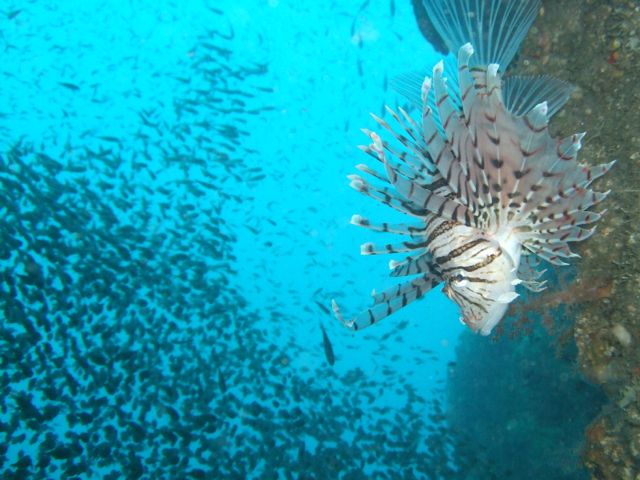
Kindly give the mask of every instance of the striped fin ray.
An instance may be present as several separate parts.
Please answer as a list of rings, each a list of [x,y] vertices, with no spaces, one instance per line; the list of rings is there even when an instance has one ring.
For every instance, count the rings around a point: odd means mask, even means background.
[[[465,180],[457,183],[464,185],[464,190],[454,185],[450,185],[454,191],[461,192],[462,199],[476,215],[483,209],[496,203],[495,194],[492,196],[490,166],[478,143],[485,128],[487,114],[485,113],[490,107],[489,103],[487,69],[476,67],[472,73],[469,66],[469,60],[474,51],[472,45],[466,44],[461,47],[458,56],[458,69],[459,83],[461,90],[460,99],[462,111],[455,109],[455,102],[450,101],[451,91],[446,89],[442,75],[442,70],[438,64],[434,69],[434,84],[439,112],[445,134],[445,144],[451,151],[451,157],[445,154],[444,159],[455,163],[453,167],[447,164],[447,168],[453,168],[451,177],[460,169],[464,174]],[[458,118],[452,117],[458,112]]]
[[[569,258],[580,257],[571,251],[567,243],[562,243],[558,245],[547,245],[542,242],[533,242],[527,242],[523,244],[524,247],[544,260],[555,265],[562,266],[569,265],[565,262],[561,258]]]
[[[424,210],[432,213],[440,217],[449,219],[463,224],[468,226],[475,224],[475,220],[466,207],[462,204],[453,199],[444,197],[427,188],[423,187],[400,175],[391,166],[387,161],[380,138],[373,132],[371,136],[373,142],[372,148],[377,151],[386,168],[388,178],[391,183],[400,194],[413,204]]]
[[[425,243],[423,242],[414,243],[405,241],[398,244],[386,244],[382,247],[377,247],[373,242],[367,242],[361,245],[361,255],[373,255],[390,254],[412,252],[412,251],[425,248]]]
[[[520,212],[522,216],[532,211],[536,213],[545,208],[551,203],[559,202],[563,204],[577,192],[585,189],[595,180],[609,171],[616,161],[590,167],[578,164],[577,156],[584,134],[576,134],[558,141],[546,134],[535,150],[528,150],[522,147],[523,156],[529,160],[518,172],[520,182],[515,185],[522,191],[527,191],[526,195],[520,197],[523,201]]]
[[[550,169],[551,176],[546,176],[547,183],[552,192],[556,192],[551,201],[546,196],[543,203],[561,202],[570,197],[577,191],[585,189],[590,186],[592,182],[603,175],[608,172],[615,163],[615,161],[590,167],[581,165],[576,162],[569,164],[565,161],[560,164],[561,170],[557,168]],[[575,155],[570,159],[575,160]]]
[[[350,180],[350,187],[363,194],[402,213],[419,218],[423,220],[431,215],[430,211],[423,206],[416,204],[409,199],[402,198],[395,189],[387,187],[377,187],[370,183],[360,176],[355,174],[351,174],[346,177]],[[433,188],[431,191],[429,188],[437,186],[437,183],[427,187],[421,187],[415,184],[416,189],[421,189],[428,192],[427,204],[432,208],[441,207],[437,209],[445,216],[453,211],[455,213],[455,207],[462,207],[455,202],[444,197],[438,192],[440,189]],[[464,213],[464,209],[460,209],[459,212]]]
[[[470,42],[460,47],[458,54],[458,61],[457,70],[460,93],[460,100],[464,115],[465,123],[470,117],[471,106],[476,102],[476,91],[481,89],[481,85],[476,80],[470,69],[469,61],[474,52],[473,47]]]
[[[422,135],[423,128],[415,122],[415,120],[405,111],[401,108],[398,109],[406,121],[411,126],[406,126],[407,129],[412,128],[420,140],[419,146],[421,155],[424,159],[428,159],[428,171],[430,176],[431,190],[433,190],[437,193],[445,196],[449,194],[450,190],[447,186],[446,182],[438,170],[430,157],[428,148]],[[429,91],[423,91],[423,95],[428,95]],[[393,114],[397,115],[393,110],[389,109]],[[403,126],[405,124],[399,121]]]
[[[537,212],[539,220],[530,225],[530,231],[518,233],[524,247],[546,260],[558,265],[565,265],[561,258],[569,258],[577,256],[571,252],[568,242],[575,242],[585,240],[594,233],[595,228],[588,228],[584,226],[593,223],[601,217],[600,213],[587,211],[588,209],[604,200],[607,194],[596,192],[586,189],[577,189],[571,197],[565,197],[560,201],[556,199],[548,204],[548,207]]]
[[[465,129],[463,121],[461,119],[461,113],[455,106],[450,98],[450,93],[443,75],[443,65],[440,61],[433,70],[433,82],[437,109],[439,114],[443,132],[447,140],[447,146],[451,149],[452,158],[459,159],[460,155],[459,141],[463,130]],[[453,162],[459,165],[464,176],[468,177],[468,170],[467,165],[459,162]],[[449,169],[445,167],[445,172]]]
[[[423,218],[426,212],[415,205],[398,196],[395,191],[387,187],[376,187],[371,184],[358,175],[348,175],[347,177],[350,181],[350,186],[361,193],[404,214],[411,215],[417,217]]]
[[[433,111],[431,107],[425,106],[422,120],[423,124],[423,133],[433,162],[448,185],[460,202],[468,208],[471,215],[475,216],[479,210],[476,193],[473,182],[469,181],[467,169],[463,168],[464,165],[455,154],[459,149],[458,144],[463,141],[465,135],[461,131],[460,113],[452,104],[442,74],[442,62],[434,66],[433,77],[436,107],[439,112],[439,120],[433,118]],[[423,89],[430,89],[431,83],[430,79],[425,79]],[[442,121],[441,129],[445,132],[442,134],[438,125],[438,121]],[[456,132],[460,132],[457,142],[454,137]],[[455,148],[451,147],[455,142]]]
[[[580,196],[595,179],[600,177],[610,169],[615,162],[591,167],[581,166],[576,162],[577,152],[580,147],[580,140],[583,135],[577,134],[557,143],[565,146],[560,149],[556,148],[554,152],[549,152],[549,145],[539,147],[540,152],[548,151],[546,155],[533,154],[528,166],[519,171],[522,179],[521,189],[526,191],[521,212],[525,214],[532,211],[538,216],[540,211],[545,210],[550,204],[560,203],[565,211],[574,207],[570,199],[576,195]]]
[[[418,175],[410,177],[411,173],[408,172],[405,174],[419,185],[436,193],[441,196],[445,196],[450,195],[450,190],[438,172],[431,178],[427,180],[427,179]],[[365,164],[359,164],[354,167],[360,171],[369,175],[389,185],[389,180],[387,176],[376,171]],[[364,150],[375,155],[377,160],[379,159],[376,153],[367,145],[366,150],[363,146],[362,150]],[[363,180],[359,175],[351,175],[347,177],[351,180],[358,179]]]
[[[430,272],[423,272],[422,276],[403,283],[401,283],[393,287],[387,289],[382,292],[373,292],[372,295],[374,305],[389,302],[389,301],[402,296],[423,285],[427,277],[435,279],[438,279],[438,275],[434,272]]]
[[[547,128],[547,104],[543,102],[536,106],[522,118],[520,129],[522,133],[516,147],[519,151],[515,158],[515,166],[513,172],[512,184],[507,194],[511,201],[509,206],[524,215],[537,205],[535,198],[542,187],[544,181],[550,174],[545,168],[544,164],[548,159],[547,151],[549,147]],[[548,197],[548,190],[540,193]]]
[[[574,226],[588,225],[597,221],[603,216],[606,211],[600,213],[591,211],[576,210],[571,212],[564,212],[560,214],[554,215],[549,219],[532,224],[532,230],[541,231],[551,231],[555,229],[560,230]]]
[[[350,320],[345,320],[338,305],[335,300],[332,300],[332,307],[335,317],[348,328],[352,330],[360,330],[378,322],[423,296],[442,281],[440,277],[434,274],[429,273],[420,277],[390,289],[382,293],[374,295],[374,306],[365,310]]]
[[[546,289],[547,280],[541,280],[542,276],[546,273],[547,269],[537,270],[536,268],[540,263],[540,259],[535,255],[531,255],[529,251],[525,251],[527,254],[523,256],[517,271],[517,277],[520,281],[522,286],[533,292],[538,293]]]
[[[409,138],[396,132],[387,122],[373,114],[371,114],[375,121],[379,123],[382,127],[393,135],[402,145],[408,151],[405,153],[391,148],[387,141],[383,142],[384,149],[417,172],[417,175],[412,178],[417,179],[423,179],[422,184],[429,183],[435,179],[433,177],[438,175],[438,171],[431,161],[427,147],[421,135],[419,126],[414,121],[404,110],[400,109],[402,117],[387,105],[386,110],[407,134]],[[402,172],[403,175],[410,176],[406,173]],[[367,130],[365,133],[371,134]]]
[[[408,138],[392,129],[386,121],[374,114],[371,114],[372,118],[384,128],[392,134],[397,140],[401,142],[403,146],[417,155],[422,155],[426,151],[415,147],[424,147],[424,141],[420,138],[419,131],[414,130],[413,126],[409,126],[393,109],[385,105],[385,109],[403,129],[408,134],[410,138]],[[426,162],[429,159],[424,155]]]
[[[533,234],[533,238],[534,238],[548,244],[554,244],[581,241],[590,237],[595,231],[595,227],[590,229],[579,226],[573,226],[565,228],[548,231],[538,231]]]
[[[510,178],[513,178],[513,160],[519,157],[519,153],[512,146],[511,138],[517,138],[510,114],[505,109],[502,101],[501,80],[497,64],[491,64],[484,70],[477,69],[474,73],[474,86],[469,92],[475,90],[475,94],[468,94],[463,103],[468,105],[465,120],[468,125],[466,147],[461,153],[461,161],[467,163],[472,172],[471,180],[477,184],[482,205],[489,208],[497,205],[503,212],[512,203],[507,191]]]
[[[461,202],[468,206],[475,215],[479,215],[480,211],[499,203],[505,209],[509,203],[506,194],[501,194],[507,173],[503,172],[505,149],[500,145],[504,124],[508,124],[508,114],[502,105],[501,82],[497,65],[489,65],[486,69],[478,68],[471,72],[469,66],[469,59],[474,52],[470,44],[461,46],[458,57],[459,83],[461,90],[462,113],[456,109],[454,103],[449,100],[449,93],[444,82],[441,63],[434,68],[433,81],[436,99],[436,103],[444,132],[444,138],[438,138],[436,126],[427,108],[423,120],[425,138],[434,162],[453,191],[459,195]]]
[[[428,186],[440,179],[440,175],[420,151],[415,154],[410,151],[398,151],[386,141],[381,141],[382,146],[392,157],[387,157],[387,162],[393,170],[421,186]],[[380,155],[373,145],[362,145],[358,148],[377,160],[384,164]],[[388,182],[387,178],[371,169],[365,165],[359,165],[355,167],[383,181]],[[372,132],[366,128],[361,130],[371,138]],[[390,131],[394,131],[384,122],[385,127]]]
[[[507,149],[508,154],[505,158],[511,167],[507,169],[508,178],[505,186],[507,187],[508,207],[518,219],[526,219],[529,212],[536,211],[548,204],[550,198],[561,202],[572,195],[571,191],[586,187],[597,178],[603,175],[613,166],[614,162],[593,167],[582,166],[577,163],[577,154],[581,147],[581,141],[585,134],[575,134],[561,140],[553,139],[548,132],[549,107],[546,101],[537,105],[525,115],[518,117],[511,116],[510,130],[504,127],[504,130],[512,133]]]
[[[476,125],[472,120],[474,115],[474,107],[480,100],[478,96],[486,92],[486,68],[476,67],[471,71],[469,61],[474,52],[472,44],[465,44],[460,49],[458,55],[458,71],[463,118],[466,129],[458,140],[459,161],[463,164],[465,169],[468,173],[468,180],[478,206],[477,210],[492,205],[493,201],[490,194],[489,181],[485,167],[485,162],[478,148],[478,133]]]
[[[424,175],[416,169],[411,168],[411,166],[404,161],[400,162],[392,160],[395,158],[405,159],[405,155],[398,152],[386,142],[382,142],[382,148],[391,154],[391,158],[388,162],[393,169],[404,176],[413,179],[420,179],[424,180]],[[382,163],[383,163],[377,151],[373,147],[372,145],[362,145],[358,147],[366,153]],[[363,128],[363,132],[369,136],[374,132]],[[378,174],[371,174],[376,178],[381,179],[385,176]],[[368,170],[367,173],[371,173]]]
[[[402,116],[398,115],[394,110],[389,107],[386,107],[389,112],[398,123],[413,137],[420,148],[422,153],[428,153],[426,149],[426,145],[422,137],[421,132],[421,127],[417,123],[403,108],[399,107],[398,110]],[[429,161],[431,163],[430,158]]]
[[[417,169],[409,169],[403,164],[397,162],[391,163],[386,155],[381,154],[382,148],[392,153],[385,142],[380,141],[381,145],[376,146],[372,144],[367,146],[361,145],[360,149],[385,165],[386,169],[390,168],[397,174],[402,175],[419,187],[432,191],[439,196],[450,194],[438,173],[431,176],[430,172],[425,173]],[[396,192],[386,188],[376,188],[358,175],[349,175],[348,177],[351,181],[350,186],[355,189],[376,200],[389,205],[396,210],[414,215],[424,215],[426,212],[399,197]],[[389,178],[364,164],[357,164],[357,169],[385,183],[389,183]],[[366,134],[378,136],[369,130],[363,129]],[[386,163],[382,160],[384,156]]]
[[[429,271],[433,272],[437,272],[437,269],[434,265],[432,255],[427,251],[425,251],[417,256],[405,258],[403,261],[399,262],[392,260],[390,261],[389,266],[391,270],[391,276],[395,277],[413,275]]]
[[[396,174],[393,170],[389,169],[390,180],[398,192],[414,204],[426,211],[434,214],[440,217],[459,222],[467,226],[476,225],[475,219],[469,212],[465,206],[453,199],[444,197],[432,191]]]
[[[350,223],[373,231],[397,234],[409,236],[415,239],[423,237],[427,227],[423,224],[417,226],[412,226],[404,224],[389,224],[385,222],[381,224],[374,224],[369,221],[370,220],[359,215],[353,215],[351,219]]]
[[[358,164],[355,168],[362,172],[367,174],[385,183],[389,183],[388,178],[384,175],[369,167],[365,164]],[[355,175],[354,178],[359,176]],[[347,178],[351,179],[351,177]]]
[[[549,197],[548,202],[543,203],[535,212],[535,218],[545,220],[543,221],[559,218],[571,212],[576,212],[585,211],[603,201],[607,196],[609,192],[595,192],[589,189],[579,188],[572,191],[570,195],[566,194],[562,196]]]

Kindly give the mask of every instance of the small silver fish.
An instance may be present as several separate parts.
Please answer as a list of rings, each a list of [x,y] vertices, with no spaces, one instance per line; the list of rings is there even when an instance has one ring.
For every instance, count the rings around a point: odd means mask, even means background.
[[[573,88],[568,83],[548,77],[501,77],[519,47],[540,8],[540,0],[425,0],[426,11],[451,52],[459,52],[448,86],[443,61],[434,66],[431,76],[417,82],[414,74],[403,76],[395,84],[423,112],[419,123],[405,111],[386,108],[402,131],[397,133],[384,119],[372,116],[396,141],[383,141],[375,132],[364,130],[372,144],[360,148],[383,165],[385,174],[361,164],[355,167],[379,182],[375,184],[359,175],[349,175],[352,188],[417,220],[415,224],[375,224],[356,214],[350,223],[372,230],[408,236],[401,244],[378,247],[368,242],[361,247],[361,254],[409,253],[403,261],[390,261],[391,275],[416,277],[373,296],[374,305],[349,321],[344,319],[336,302],[331,302],[335,316],[349,328],[356,331],[377,322],[425,295],[429,290],[444,282],[443,292],[460,307],[463,322],[473,330],[487,336],[503,317],[510,303],[519,296],[515,288],[521,286],[537,292],[545,288],[540,272],[536,272],[526,258],[536,256],[555,265],[566,265],[562,259],[576,257],[567,243],[584,240],[595,231],[588,227],[603,215],[589,210],[608,195],[590,190],[591,182],[608,172],[615,162],[591,167],[577,163],[583,132],[561,139],[549,136],[548,119],[566,103]]]
[[[330,366],[333,366],[335,362],[335,357],[330,339],[327,334],[323,325],[320,324],[321,329],[323,338],[323,347],[325,354],[326,359]]]

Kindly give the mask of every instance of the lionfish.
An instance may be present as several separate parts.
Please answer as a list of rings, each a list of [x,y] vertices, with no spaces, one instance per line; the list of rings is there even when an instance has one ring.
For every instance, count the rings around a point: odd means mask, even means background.
[[[443,61],[435,65],[431,77],[405,75],[396,80],[397,88],[422,111],[419,123],[404,110],[385,108],[403,132],[397,132],[385,120],[372,115],[379,125],[397,140],[393,142],[384,141],[375,133],[364,129],[372,144],[359,147],[384,166],[385,175],[363,164],[355,166],[371,178],[350,174],[350,187],[415,219],[415,224],[375,224],[356,214],[350,223],[375,231],[404,235],[405,242],[379,247],[367,242],[360,247],[363,255],[407,252],[403,261],[390,261],[391,277],[413,277],[385,291],[372,294],[374,305],[350,320],[345,320],[335,300],[331,302],[335,316],[353,331],[373,324],[420,298],[443,282],[443,292],[460,307],[463,322],[474,331],[487,336],[503,317],[510,303],[518,297],[517,285],[539,293],[546,285],[530,259],[537,257],[552,264],[567,265],[562,259],[576,257],[568,243],[587,239],[596,229],[589,227],[603,215],[590,210],[609,194],[590,190],[591,182],[608,172],[614,162],[591,167],[578,163],[577,156],[584,133],[554,139],[548,132],[548,120],[568,101],[573,87],[566,82],[549,77],[510,76],[503,79],[503,74],[540,10],[540,0],[424,0],[432,22],[451,52],[458,52],[449,85]]]

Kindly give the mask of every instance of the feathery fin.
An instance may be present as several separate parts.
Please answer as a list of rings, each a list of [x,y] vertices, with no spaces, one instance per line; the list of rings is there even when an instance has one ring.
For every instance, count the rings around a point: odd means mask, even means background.
[[[424,4],[434,26],[447,45],[451,52],[457,52],[462,45],[470,42],[476,50],[475,62],[479,65],[499,64],[504,72],[515,55],[537,15],[541,4],[540,0],[425,0]]]
[[[389,316],[407,305],[420,298],[429,291],[443,281],[438,275],[427,273],[425,275],[391,288],[381,293],[373,293],[374,301],[374,306],[365,310],[352,319],[348,320],[344,318],[338,305],[335,300],[332,300],[332,309],[337,319],[348,328],[353,331],[360,330],[372,325]]]
[[[566,104],[575,88],[572,84],[547,75],[541,76],[512,76],[505,79],[503,85],[503,97],[506,108],[513,114],[517,116],[521,116],[527,113],[536,105],[544,101],[548,103],[548,116],[551,118]]]

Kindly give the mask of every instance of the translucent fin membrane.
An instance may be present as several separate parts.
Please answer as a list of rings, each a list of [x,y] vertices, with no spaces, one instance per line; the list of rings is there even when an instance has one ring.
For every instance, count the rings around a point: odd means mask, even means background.
[[[411,105],[418,110],[422,110],[421,87],[425,77],[428,76],[428,69],[424,71],[414,71],[401,74],[391,79],[390,86],[398,93],[408,100]]]
[[[504,80],[503,87],[503,98],[506,108],[513,114],[517,116],[521,116],[526,114],[530,111],[538,104],[546,101],[548,108],[547,114],[549,118],[559,111],[566,103],[569,99],[575,87],[567,82],[548,76],[513,76]]]
[[[476,50],[475,62],[480,65],[499,64],[502,71],[506,70],[536,17],[540,7],[540,0],[424,0],[425,6],[431,20],[451,52],[457,52],[462,45],[470,42]]]
[[[397,92],[408,100],[412,106],[421,111],[423,107],[421,95],[421,89],[425,78],[431,75],[431,68],[422,70],[403,73],[391,79],[390,86]],[[461,105],[458,84],[457,61],[455,55],[450,55],[444,58],[444,75],[448,81],[448,85],[451,90],[451,98],[458,107]],[[435,107],[433,93],[428,97],[428,102],[432,109]]]

